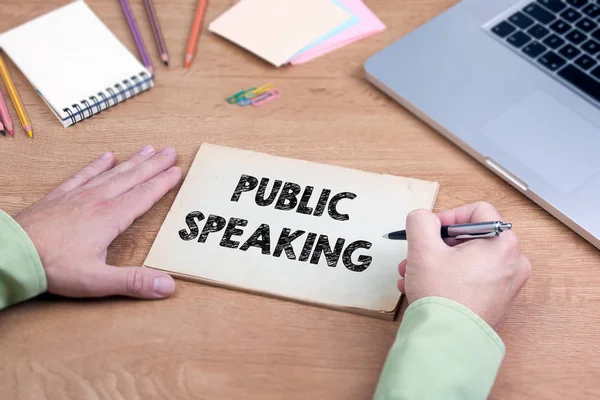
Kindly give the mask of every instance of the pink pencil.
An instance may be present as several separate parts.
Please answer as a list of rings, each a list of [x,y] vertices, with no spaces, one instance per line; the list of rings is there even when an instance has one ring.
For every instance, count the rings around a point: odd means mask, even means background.
[[[5,101],[1,92],[0,90],[0,117],[2,120],[6,129],[11,134],[9,135],[14,136],[14,133],[12,121]]]

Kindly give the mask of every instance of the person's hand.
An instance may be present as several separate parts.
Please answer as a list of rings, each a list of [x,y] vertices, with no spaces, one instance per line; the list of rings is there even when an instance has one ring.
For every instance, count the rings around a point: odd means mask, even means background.
[[[497,329],[508,309],[531,274],[531,263],[522,253],[515,232],[505,231],[499,237],[464,241],[458,244],[455,239],[441,239],[440,230],[442,225],[495,221],[503,219],[490,203],[480,202],[442,212],[436,215],[426,210],[417,210],[409,214],[406,225],[408,246],[408,258],[400,263],[399,271],[402,278],[398,282],[398,289],[405,294],[410,303],[422,298],[432,296],[447,298],[465,306],[477,314],[493,328]]]
[[[134,220],[146,212],[180,181],[182,171],[174,165],[177,156],[174,148],[168,147],[158,153],[150,146],[145,146],[128,160],[116,166],[113,153],[106,153],[63,183],[39,201],[17,215],[15,219],[31,238],[41,259],[46,274],[49,293],[72,297],[96,297],[119,295],[151,299],[167,297],[175,291],[174,279],[164,273],[144,267],[118,267],[106,265],[107,248],[115,238],[131,225]]]

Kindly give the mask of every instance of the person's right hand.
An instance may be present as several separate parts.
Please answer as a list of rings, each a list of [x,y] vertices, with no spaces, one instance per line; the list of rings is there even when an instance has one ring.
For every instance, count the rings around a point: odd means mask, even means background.
[[[406,225],[408,246],[408,258],[400,263],[399,271],[402,278],[398,282],[398,287],[411,303],[421,298],[433,296],[446,298],[462,304],[477,314],[493,328],[497,329],[513,301],[531,274],[531,263],[521,252],[517,237],[513,231],[505,231],[499,237],[464,241],[458,244],[452,239],[443,240],[440,235],[440,227],[445,225],[503,220],[497,211],[490,203],[480,202],[441,212],[437,215],[425,210],[417,210],[409,214]]]

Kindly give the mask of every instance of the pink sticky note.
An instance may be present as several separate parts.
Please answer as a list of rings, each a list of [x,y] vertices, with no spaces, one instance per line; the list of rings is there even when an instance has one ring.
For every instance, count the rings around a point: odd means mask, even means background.
[[[340,0],[352,13],[361,19],[361,22],[339,34],[306,51],[289,61],[292,64],[299,64],[304,63],[346,45],[384,30],[386,27],[371,11],[361,0]]]

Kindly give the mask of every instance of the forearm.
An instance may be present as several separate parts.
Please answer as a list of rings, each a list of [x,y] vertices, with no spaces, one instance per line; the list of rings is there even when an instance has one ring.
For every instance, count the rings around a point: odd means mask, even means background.
[[[47,282],[41,261],[34,245],[24,230],[7,214],[0,210],[0,310],[11,305],[31,298],[47,290]]]
[[[414,399],[473,400],[486,399],[494,383],[497,372],[504,356],[505,347],[498,335],[482,319],[465,307],[450,300],[432,297],[419,300],[409,306],[405,313],[394,344],[389,353],[374,398],[378,400],[410,400]]]

